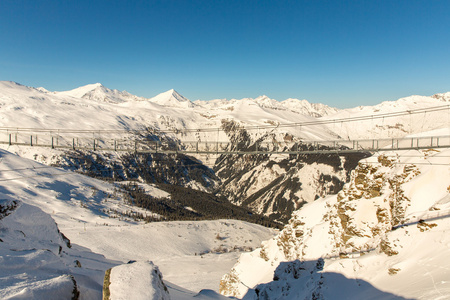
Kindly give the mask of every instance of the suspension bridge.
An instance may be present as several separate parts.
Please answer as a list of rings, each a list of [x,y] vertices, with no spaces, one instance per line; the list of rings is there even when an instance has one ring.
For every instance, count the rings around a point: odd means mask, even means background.
[[[174,154],[215,154],[219,155],[248,154],[304,154],[374,152],[397,150],[415,150],[435,148],[450,148],[450,135],[434,136],[407,138],[380,138],[355,140],[347,139],[325,140],[288,140],[284,139],[278,140],[235,143],[227,141],[219,141],[223,128],[207,128],[160,130],[147,128],[140,130],[94,130],[72,129],[48,129],[26,128],[0,127],[0,144],[11,146],[34,147],[43,147],[62,150],[66,149],[95,151]],[[411,116],[417,114],[423,115],[423,121],[432,122],[436,128],[450,127],[450,104],[440,106],[372,115],[325,120],[316,120],[307,122],[258,126],[235,127],[236,130],[257,131],[262,130],[266,132],[281,128],[304,128],[308,126],[329,125],[357,122],[373,122],[378,119],[383,125],[385,119]],[[200,133],[209,133],[202,140],[192,141],[185,141],[181,138],[193,138]],[[410,131],[413,126],[410,118]]]
[[[339,153],[376,152],[398,150],[410,150],[450,148],[450,135],[407,138],[400,138],[353,140],[303,140],[296,142],[289,141],[251,142],[236,143],[215,141],[186,141],[168,140],[156,141],[137,138],[120,139],[95,137],[93,138],[57,135],[42,135],[19,132],[0,135],[0,144],[9,146],[40,147],[64,150],[82,150],[116,152],[148,153],[153,154],[206,154],[229,155],[238,154],[242,155],[275,154],[316,154]]]

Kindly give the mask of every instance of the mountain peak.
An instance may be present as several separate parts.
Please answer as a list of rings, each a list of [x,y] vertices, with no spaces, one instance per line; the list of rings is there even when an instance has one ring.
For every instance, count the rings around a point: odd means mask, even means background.
[[[146,99],[141,97],[135,96],[125,91],[122,92],[116,89],[112,90],[99,83],[89,84],[69,91],[59,92],[57,93],[64,95],[80,98],[104,102],[118,103],[125,102],[131,100],[137,100],[141,101]]]
[[[88,84],[71,90],[59,92],[58,93],[67,95],[78,98],[82,98],[87,94],[92,91],[102,87],[105,87],[100,83],[96,83],[94,84]]]
[[[148,100],[150,101],[157,104],[164,106],[177,107],[182,108],[193,107],[196,105],[193,103],[188,99],[183,96],[173,89],[168,90],[168,91],[161,93],[154,97]]]

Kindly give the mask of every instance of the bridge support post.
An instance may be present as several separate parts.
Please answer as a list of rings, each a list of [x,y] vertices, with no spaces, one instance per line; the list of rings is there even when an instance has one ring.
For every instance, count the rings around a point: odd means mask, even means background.
[[[114,141],[114,151],[117,151],[117,142],[115,138]]]
[[[196,145],[196,152],[198,155],[199,149],[199,143],[197,140]]]
[[[51,140],[51,149],[54,149],[54,138],[52,135]]]
[[[31,134],[30,139],[30,146],[33,146],[33,137]]]
[[[96,151],[96,141],[94,137],[93,144],[93,151]]]
[[[9,143],[10,147],[12,144],[12,140],[10,139],[12,139],[12,135],[10,133],[9,136]]]
[[[72,143],[72,149],[75,150],[75,138],[73,138]],[[95,147],[95,146],[94,145],[94,147]],[[94,150],[95,150],[95,149],[94,148]]]

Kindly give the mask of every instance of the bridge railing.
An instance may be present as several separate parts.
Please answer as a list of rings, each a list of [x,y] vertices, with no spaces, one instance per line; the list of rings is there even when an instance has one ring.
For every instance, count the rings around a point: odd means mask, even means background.
[[[304,140],[300,142],[288,141],[252,142],[232,143],[225,141],[186,141],[176,142],[171,140],[155,141],[150,141],[142,139],[135,139],[131,136],[125,138],[77,136],[53,134],[33,134],[18,132],[0,132],[0,144],[40,147],[46,147],[58,149],[69,149],[117,151],[156,153],[214,153],[218,154],[227,153],[247,154],[280,153],[286,154],[307,153],[346,152],[402,150],[450,147],[450,136],[441,136],[363,140],[308,141]]]

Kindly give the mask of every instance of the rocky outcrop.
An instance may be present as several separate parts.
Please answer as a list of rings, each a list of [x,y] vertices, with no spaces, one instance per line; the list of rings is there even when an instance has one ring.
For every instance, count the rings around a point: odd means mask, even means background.
[[[138,262],[132,261],[127,264],[120,265],[106,271],[103,290],[103,300],[118,299],[129,299],[131,294],[133,299],[140,300],[138,299],[146,300],[150,299],[157,300],[170,300],[169,292],[163,281],[161,272],[159,270],[152,262],[146,262],[142,261]]]
[[[72,257],[68,254],[70,242],[58,229],[57,225],[51,217],[38,208],[18,200],[2,200],[0,202],[0,257],[2,272],[2,278],[0,278],[0,298],[5,299],[22,298],[31,299],[51,299],[56,298],[77,300],[80,296],[80,290],[75,277],[71,269]]]
[[[232,268],[231,272],[223,277],[220,286],[222,295],[241,297],[245,295],[247,288],[240,282],[244,282],[250,287],[261,281],[256,280],[252,281],[246,270],[248,266],[265,268],[269,273],[277,267],[281,262],[299,260],[300,262],[321,259],[339,259],[360,256],[373,251],[389,256],[396,256],[399,252],[399,245],[389,234],[394,227],[409,221],[405,217],[405,213],[411,201],[405,194],[402,186],[420,174],[419,168],[413,164],[399,164],[399,158],[392,156],[379,155],[376,162],[359,163],[356,169],[352,171],[350,180],[337,195],[318,200],[293,213],[292,217],[282,231],[272,240],[263,243],[261,247],[250,254],[243,255],[238,263]],[[265,288],[287,288],[284,283],[275,283],[280,278],[275,271],[274,283]],[[418,225],[421,230],[431,229],[434,225],[423,222]],[[262,290],[255,288],[253,292],[259,295],[256,299],[264,299]],[[295,263],[288,268],[299,269]],[[296,272],[289,272],[291,276],[295,276]],[[281,270],[278,266],[277,273]]]

